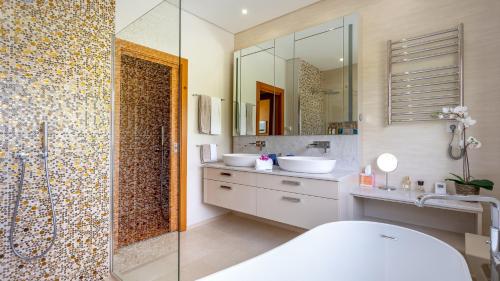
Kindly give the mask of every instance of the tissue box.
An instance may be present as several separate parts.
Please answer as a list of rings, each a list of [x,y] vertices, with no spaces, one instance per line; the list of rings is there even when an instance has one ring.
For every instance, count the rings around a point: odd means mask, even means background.
[[[365,173],[361,173],[360,176],[360,186],[367,187],[374,187],[375,183],[375,178],[374,174],[368,175],[363,174]]]
[[[273,160],[271,159],[265,160],[257,159],[256,162],[255,169],[258,170],[272,170],[273,166]]]

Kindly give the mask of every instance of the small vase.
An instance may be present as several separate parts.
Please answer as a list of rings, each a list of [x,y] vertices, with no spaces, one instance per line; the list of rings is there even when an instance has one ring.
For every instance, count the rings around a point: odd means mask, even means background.
[[[456,193],[460,195],[479,195],[480,191],[478,187],[473,186],[464,184],[455,183]]]

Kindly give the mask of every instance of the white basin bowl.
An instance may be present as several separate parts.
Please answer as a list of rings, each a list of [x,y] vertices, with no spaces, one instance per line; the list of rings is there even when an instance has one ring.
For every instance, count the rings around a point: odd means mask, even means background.
[[[314,174],[328,173],[332,172],[335,167],[336,161],[322,157],[312,157],[290,156],[285,157],[278,157],[278,161],[280,168],[287,171],[303,173],[316,173]]]
[[[254,167],[256,160],[261,156],[258,154],[224,154],[223,156],[223,160],[224,164],[228,166],[247,167]]]

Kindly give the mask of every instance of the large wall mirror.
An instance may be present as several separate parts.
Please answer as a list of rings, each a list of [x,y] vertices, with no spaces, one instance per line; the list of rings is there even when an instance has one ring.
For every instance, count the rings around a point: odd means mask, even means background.
[[[358,48],[357,31],[357,15],[350,15],[313,27],[234,52],[233,115],[233,136],[306,135],[353,134],[357,133],[358,100],[357,87],[357,52]]]

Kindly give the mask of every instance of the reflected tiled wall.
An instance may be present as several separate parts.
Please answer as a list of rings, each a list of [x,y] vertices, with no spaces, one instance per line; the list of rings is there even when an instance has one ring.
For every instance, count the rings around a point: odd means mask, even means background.
[[[170,80],[170,67],[125,55],[121,55],[120,106],[119,183],[115,214],[117,214],[118,223],[117,232],[117,248],[165,233],[169,231],[169,208],[168,204],[169,186],[169,152],[170,110],[169,106]],[[161,139],[161,126],[164,126],[164,142],[162,148]],[[160,185],[160,175],[163,179]]]
[[[320,92],[321,76],[320,70],[316,67],[303,60],[298,60],[298,90],[300,101],[301,126],[300,130],[303,135],[320,135],[326,133],[325,124],[325,116],[324,95]]]
[[[109,166],[111,94],[111,42],[114,31],[114,0],[64,1],[28,1],[0,0],[0,272],[0,280],[101,280],[108,275],[109,245],[109,203],[110,171]],[[50,180],[55,198],[58,234],[54,247],[44,258],[30,262],[25,262],[14,256],[8,245],[8,234],[20,169],[19,161],[14,157],[19,151],[28,153],[25,184],[18,220],[15,243],[21,253],[33,255],[47,247],[51,227],[50,220],[52,213],[49,209],[42,162],[39,156],[41,149],[40,123],[44,120],[49,120],[49,158]]]

